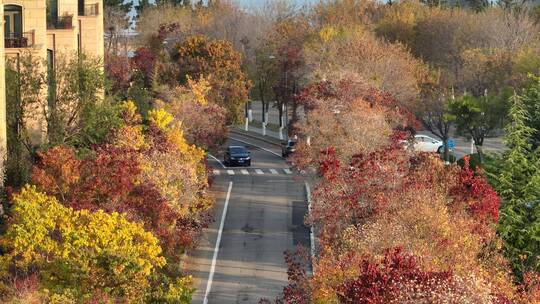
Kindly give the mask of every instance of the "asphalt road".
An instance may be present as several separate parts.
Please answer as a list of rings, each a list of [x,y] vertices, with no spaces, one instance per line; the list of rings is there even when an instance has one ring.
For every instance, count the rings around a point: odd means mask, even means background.
[[[294,250],[297,245],[309,246],[309,229],[303,225],[303,218],[307,211],[304,182],[298,178],[281,157],[279,148],[239,135],[232,135],[227,144],[240,145],[247,145],[251,152],[252,164],[251,168],[226,168],[215,159],[209,159],[215,174],[215,180],[211,190],[217,199],[214,217],[216,221],[210,228],[206,230],[197,250],[188,254],[184,268],[193,276],[197,290],[192,303],[214,303],[218,304],[239,303],[256,303],[262,298],[272,299],[279,295],[287,283],[287,270],[283,255],[286,250]],[[222,160],[222,153],[215,158]]]

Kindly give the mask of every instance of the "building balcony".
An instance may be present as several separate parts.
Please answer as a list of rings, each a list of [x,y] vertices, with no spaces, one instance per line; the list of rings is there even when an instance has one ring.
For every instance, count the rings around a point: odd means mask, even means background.
[[[48,30],[55,29],[72,29],[73,27],[73,16],[69,15],[66,15],[50,20],[47,20],[47,28]]]
[[[28,31],[30,32],[16,33],[10,33],[8,37],[4,37],[5,48],[25,48],[32,47],[34,44],[35,32],[33,31]]]
[[[81,16],[98,16],[99,14],[99,3],[93,3],[95,4],[79,5],[78,11],[78,15]]]

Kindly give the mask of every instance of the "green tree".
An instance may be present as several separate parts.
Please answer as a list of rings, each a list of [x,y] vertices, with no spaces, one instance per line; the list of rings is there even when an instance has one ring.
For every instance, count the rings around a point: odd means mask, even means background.
[[[483,162],[483,145],[485,137],[489,136],[494,130],[503,125],[503,120],[507,112],[507,103],[506,99],[495,95],[488,95],[477,97],[466,94],[458,98],[452,99],[448,105],[448,113],[454,116],[459,133],[469,135],[474,141],[480,162]]]
[[[89,136],[81,133],[92,131],[84,126],[89,125],[98,126],[90,120],[97,119],[93,112],[103,110],[102,106],[104,85],[104,76],[100,59],[93,58],[83,55],[70,55],[58,56],[54,73],[50,76],[53,84],[49,90],[49,101],[47,105],[43,104],[47,122],[47,133],[49,144],[53,145],[64,144],[74,144],[79,141],[81,136]],[[105,128],[110,127],[107,120],[101,120],[105,124],[100,126]],[[119,120],[114,121],[110,121],[113,125],[117,125]],[[102,128],[96,132],[103,134]]]
[[[43,65],[41,61],[34,57],[29,53],[24,53],[16,59],[9,59],[6,63],[6,86],[7,138],[8,147],[7,154],[6,170],[5,174],[6,178],[6,185],[16,187],[21,186],[28,180],[32,155],[35,149],[34,144],[39,141],[42,135],[41,129],[35,124],[42,119],[41,104],[46,102],[42,93],[46,86],[46,76],[43,72]]]
[[[111,7],[118,8],[124,12],[126,14],[130,12],[133,6],[133,1],[117,0],[104,0],[104,6],[107,7]]]
[[[526,124],[532,128],[532,136],[529,137],[532,145],[532,148],[535,149],[540,146],[540,76],[531,76],[530,78],[531,82],[530,83],[525,90],[524,94],[522,96],[522,100],[525,107],[528,113],[529,117]]]
[[[530,115],[524,102],[527,95],[521,96],[514,94],[510,100],[511,104],[509,115],[510,123],[505,127],[506,132],[505,143],[509,149],[501,159],[502,163],[494,179],[495,188],[503,199],[500,215],[499,232],[504,241],[505,251],[511,260],[514,271],[519,277],[527,270],[540,271],[540,158],[540,149],[533,150],[529,141],[535,130],[528,125]]]
[[[139,4],[135,6],[137,12],[137,16],[138,15],[144,10],[147,8],[154,6],[154,4],[149,0],[139,0]]]

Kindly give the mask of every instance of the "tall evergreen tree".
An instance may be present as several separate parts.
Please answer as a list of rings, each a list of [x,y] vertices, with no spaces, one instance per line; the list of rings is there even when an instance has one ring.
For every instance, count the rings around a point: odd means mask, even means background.
[[[495,186],[503,200],[499,225],[499,232],[504,241],[505,250],[512,263],[515,273],[520,276],[529,270],[540,271],[540,206],[539,202],[540,198],[540,149],[533,150],[530,142],[535,130],[528,125],[530,118],[524,100],[531,97],[526,90],[523,96],[514,95],[511,99],[511,108],[509,112],[510,123],[506,127],[506,135],[505,142],[509,149],[504,155],[502,165],[495,179]]]
[[[139,0],[138,3],[139,4],[135,6],[136,12],[137,10],[137,15],[139,14],[145,9],[154,5],[148,0]]]
[[[529,114],[528,125],[534,129],[531,139],[532,148],[535,149],[540,146],[540,76],[531,77],[531,82],[524,95],[523,96],[523,102]]]
[[[105,0],[104,2],[104,6],[109,7],[115,7],[120,9],[126,13],[126,14],[130,12],[133,6],[133,1],[117,0]]]

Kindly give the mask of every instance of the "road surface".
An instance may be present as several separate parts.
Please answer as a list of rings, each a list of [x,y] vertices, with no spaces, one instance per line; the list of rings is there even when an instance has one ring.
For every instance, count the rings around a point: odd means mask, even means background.
[[[280,156],[279,148],[239,135],[232,135],[226,144],[247,145],[251,152],[252,164],[250,168],[236,167],[227,169],[217,159],[209,159],[214,170],[215,178],[212,190],[217,199],[214,217],[216,221],[205,233],[201,242],[196,250],[188,254],[185,266],[189,274],[193,275],[197,290],[192,303],[226,304],[231,303],[256,303],[262,298],[273,299],[280,294],[287,283],[287,270],[284,260],[284,251],[295,249],[296,245],[309,246],[309,229],[303,225],[303,219],[307,211],[307,207],[304,184],[294,173]],[[215,158],[222,160],[221,154]]]

